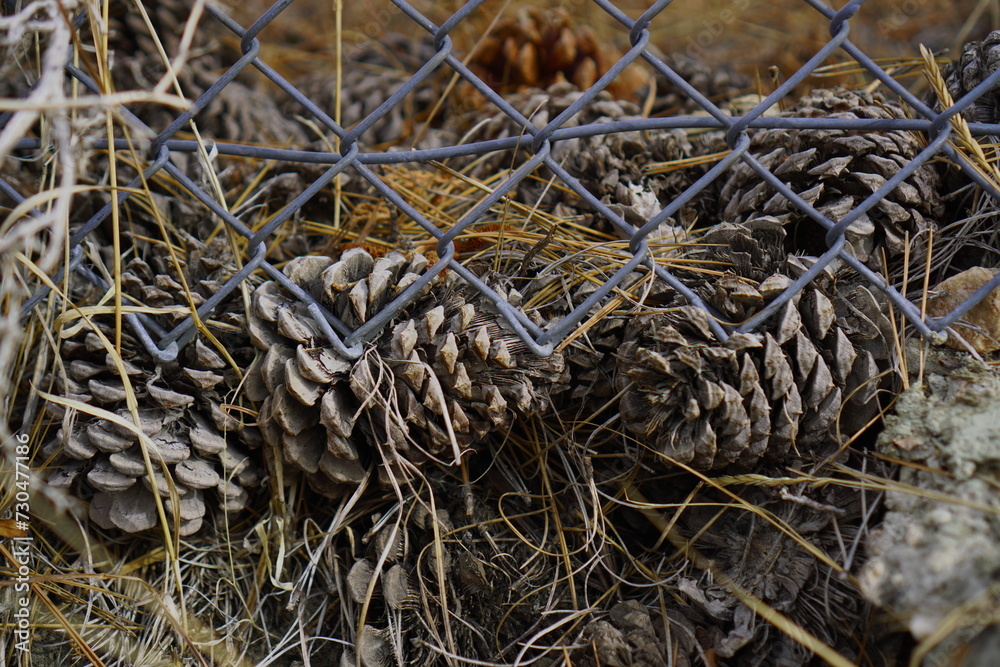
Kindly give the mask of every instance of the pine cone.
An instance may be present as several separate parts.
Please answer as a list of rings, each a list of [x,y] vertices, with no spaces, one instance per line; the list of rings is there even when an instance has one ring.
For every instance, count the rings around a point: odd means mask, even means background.
[[[599,39],[589,26],[574,27],[572,17],[562,9],[542,10],[535,7],[527,7],[519,10],[516,19],[505,19],[498,22],[477,48],[470,63],[470,68],[494,89],[503,94],[519,91],[524,88],[547,88],[554,83],[569,82],[582,91],[589,88],[618,61],[622,54]],[[618,99],[630,99],[645,77],[635,68],[628,68],[609,86],[609,91]]]
[[[452,459],[492,432],[503,432],[517,415],[527,415],[548,409],[551,395],[561,392],[566,383],[562,356],[538,358],[484,304],[480,295],[452,274],[436,280],[367,346],[365,354],[356,361],[344,359],[330,348],[303,304],[285,294],[275,282],[267,282],[254,292],[250,330],[253,343],[263,351],[249,371],[249,398],[264,401],[261,411],[265,439],[284,453],[285,460],[304,472],[316,490],[334,497],[360,483],[370,462],[382,463],[380,474],[405,475],[386,445],[416,464],[429,457]],[[284,270],[291,280],[310,292],[352,329],[383,308],[427,268],[428,261],[419,253],[408,257],[396,250],[377,260],[361,247],[346,251],[337,262],[322,256],[305,256],[289,262]],[[505,290],[508,301],[517,304],[521,295],[512,289]]]
[[[587,647],[576,650],[572,664],[587,667],[605,665],[612,667],[665,667],[670,650],[663,634],[664,625],[661,619],[654,619],[647,608],[634,599],[613,606],[605,619],[593,621],[585,628],[582,638]]]
[[[711,494],[698,495],[677,524],[685,534],[698,536],[696,547],[713,568],[844,655],[854,657],[857,651],[856,636],[859,619],[864,617],[866,606],[858,589],[807,550],[805,545],[771,522],[750,511],[731,509],[720,516],[716,505],[731,502],[729,497]],[[730,589],[712,577],[681,579],[678,589],[704,613],[702,636],[715,638],[702,648],[713,648],[719,657],[733,659],[733,664],[752,664],[739,660],[752,656],[754,664],[810,665],[811,654],[802,645],[758,619]],[[758,507],[777,517],[783,524],[792,528],[805,543],[839,561],[843,542],[856,539],[863,506],[858,490],[833,485],[822,489],[802,490],[794,495],[787,490],[748,488],[739,492],[747,507]]]
[[[959,59],[948,64],[942,72],[952,99],[956,101],[972,90],[1000,67],[1000,31],[993,31],[984,40],[966,43]],[[1000,121],[1000,85],[995,85],[962,112],[962,116],[970,122],[993,123]],[[932,92],[928,98],[931,105],[938,102]]]
[[[360,606],[372,590],[362,632],[354,644],[363,665],[384,665],[379,656],[393,656],[397,665],[439,665],[441,655],[427,646],[445,634],[446,616],[439,612],[439,566],[448,590],[447,606],[462,622],[451,622],[450,632],[459,657],[495,663],[512,663],[527,636],[551,622],[538,599],[558,567],[545,558],[534,567],[524,567],[537,553],[504,524],[493,496],[489,502],[491,484],[485,480],[475,486],[475,500],[467,500],[472,488],[459,486],[450,478],[434,475],[442,470],[428,465],[428,481],[446,507],[438,506],[432,515],[424,499],[404,498],[401,516],[406,517],[393,539],[393,523],[380,528],[356,559],[347,574],[344,613],[353,628],[361,625]],[[341,665],[355,664],[354,652],[349,649],[344,652]],[[382,553],[386,557],[374,585],[370,585]],[[556,594],[562,598],[568,594],[561,588]],[[542,538],[548,547],[554,540]]]
[[[398,646],[393,632],[394,626],[400,634],[414,632],[418,623],[411,613],[419,605],[412,579],[412,560],[405,557],[415,552],[406,527],[390,524],[377,532],[369,547],[371,558],[356,558],[346,577],[346,586],[349,599],[345,603],[358,605],[358,609],[347,611],[357,613],[367,599],[370,604],[365,622],[355,642],[354,650],[346,649],[340,664],[356,664],[355,652],[360,653],[361,665],[384,665],[390,663],[394,655],[402,656],[401,652],[408,642]],[[380,561],[384,553],[385,557],[383,568],[369,598],[369,588],[375,575],[374,564]],[[406,615],[407,623],[395,624],[383,620],[383,616]],[[356,620],[351,626],[358,627]]]
[[[436,52],[429,38],[421,40],[398,34],[388,34],[376,42],[367,41],[346,46],[342,82],[327,71],[313,72],[294,82],[304,95],[321,108],[334,109],[339,95],[342,99],[341,122],[343,127],[350,129],[365,119],[411,78],[412,74],[433,57]],[[385,146],[397,144],[412,135],[422,122],[421,118],[438,100],[446,81],[446,74],[438,74],[427,79],[403,101],[396,105],[361,137],[360,141],[367,146]],[[432,130],[420,147],[455,143],[458,138],[450,136],[431,142]],[[301,105],[289,99],[283,106],[284,112],[289,115],[301,113]],[[326,150],[318,146],[315,150]]]
[[[694,148],[681,131],[651,131],[618,133],[581,138],[560,149],[559,159],[568,172],[579,180],[584,187],[628,223],[642,227],[699,177],[698,169],[684,169],[662,174],[648,174],[645,169],[650,163],[680,160],[693,156]],[[707,207],[703,197],[698,196],[677,213],[676,220],[667,221],[667,226],[687,227],[696,220]],[[627,103],[609,102],[600,111],[622,110],[588,121],[619,120],[639,116]],[[577,196],[566,194],[566,203],[589,215],[593,213],[590,206],[582,203]],[[676,242],[684,233],[682,229],[675,229],[666,240],[656,233],[651,236],[661,242]],[[611,226],[601,220],[597,227]]]
[[[580,98],[582,93],[569,83],[559,82],[543,88],[528,88],[504,96],[504,99],[537,127],[545,126]],[[480,109],[467,110],[457,109],[449,117],[446,126],[454,135],[463,135],[476,128],[471,138],[477,141],[482,141],[522,136],[524,130],[505,114],[491,114],[486,118]],[[634,102],[616,99],[608,91],[601,91],[577,114],[567,119],[561,127],[566,128],[601,121],[619,120],[638,116],[641,110]],[[577,145],[578,141],[572,139],[557,143],[553,148],[553,157],[560,161],[562,151]],[[497,166],[510,166],[509,158]]]
[[[912,133],[902,131],[859,133],[825,129],[803,130],[776,129],[759,131],[751,138],[750,153],[805,200],[836,223],[908,163],[921,149],[921,140]],[[882,271],[880,248],[884,248],[891,261],[904,253],[905,235],[909,235],[911,265],[918,264],[927,243],[920,237],[935,226],[943,210],[939,193],[937,172],[926,163],[848,228],[846,235],[852,254],[876,270]],[[769,186],[747,165],[742,162],[733,167],[721,193],[721,210],[724,221],[739,222],[770,215],[789,226],[790,249],[818,255],[825,251],[824,230]],[[840,89],[812,91],[781,116],[839,118],[907,118],[905,110],[877,94]]]
[[[111,70],[116,90],[150,90],[168,74],[160,53],[161,47],[171,60],[181,54],[181,42],[191,16],[191,5],[183,0],[153,0],[143,5],[156,36],[151,35],[144,16],[130,5],[117,1],[112,3],[110,26],[110,47],[115,52],[116,64]],[[282,144],[306,144],[308,136],[303,126],[290,114],[283,114],[276,101],[275,89],[254,88],[240,81],[232,81],[196,116],[199,132],[215,140],[250,142],[269,141]],[[193,42],[186,47],[184,65],[174,73],[188,98],[194,99],[210,88],[218,79],[220,71],[237,61],[243,55],[239,51],[226,49],[220,42],[233,34],[211,16],[203,15],[193,33]],[[138,105],[131,108],[147,124],[157,132],[168,126],[179,112],[163,105]]]
[[[349,129],[364,119],[410,79],[411,75],[437,53],[430,38],[416,39],[407,35],[388,33],[374,41],[359,34],[354,40],[345,39],[343,47],[344,64],[342,81],[328,71],[316,72],[314,67],[306,74],[289,78],[318,107],[332,109],[338,94],[342,97],[341,121]],[[118,90],[148,90],[166,75],[157,40],[170,59],[180,54],[180,43],[190,16],[190,4],[182,0],[151,0],[144,4],[157,38],[153,39],[142,15],[119,0],[113,1],[109,32],[118,65],[111,70]],[[195,119],[201,132],[212,139],[252,143],[262,141],[301,146],[308,144],[311,135],[296,117],[303,113],[301,105],[271,86],[252,86],[240,80],[229,82]],[[220,71],[236,62],[243,54],[230,46],[239,43],[231,32],[211,16],[203,15],[193,34],[195,39],[187,52],[183,67],[176,72],[186,95],[194,99],[218,81]],[[449,74],[439,71],[369,130],[361,140],[367,145],[394,144],[410,136],[420,121],[420,114],[435,104]],[[165,128],[178,113],[161,105],[140,105],[132,109],[141,119],[157,131]],[[299,44],[306,51],[313,47],[305,43],[315,35],[298,33],[289,21],[289,10],[270,27],[269,40],[279,37],[273,31],[290,30],[280,38]],[[434,138],[436,130],[430,129],[421,147],[457,143],[457,137]],[[327,151],[329,143],[323,139],[314,149]],[[244,15],[245,25],[259,17]]]
[[[960,270],[980,266],[997,266],[999,260],[997,243],[980,243],[979,239],[992,237],[996,230],[995,205],[991,197],[982,197],[981,187],[973,183],[966,172],[950,161],[939,161],[935,164],[941,174],[941,192],[948,194],[951,218],[957,221],[952,228],[956,232],[948,234],[943,243],[935,243],[934,267],[940,277],[947,277]],[[944,67],[942,73],[953,103],[964,96],[1000,67],[1000,30],[991,32],[983,41],[968,42],[964,47],[961,56]],[[960,113],[966,121],[991,124],[1000,122],[1000,84],[995,84]],[[925,103],[938,111],[944,110],[933,88],[925,97]],[[987,147],[996,142],[995,137],[983,136],[978,140]]]
[[[888,358],[889,324],[872,293],[859,284],[838,292],[832,274],[818,278],[786,304],[763,329],[751,334],[733,334],[725,344],[717,342],[703,310],[685,305],[638,317],[628,327],[618,358],[617,388],[622,392],[621,415],[625,425],[648,449],[699,469],[721,468],[733,463],[748,469],[763,457],[780,461],[795,447],[800,455],[831,440],[831,430],[843,410],[842,431],[849,435],[875,415],[878,363]],[[701,288],[703,297],[731,321],[744,321],[772,300],[811,266],[811,258],[790,256],[778,262],[783,233],[778,221],[757,219],[751,229],[727,224],[713,231],[705,243],[728,242],[730,261],[736,270]]]
[[[752,90],[752,83],[749,78],[729,68],[711,64],[704,60],[672,53],[670,54],[657,54],[670,68],[693,87],[717,105],[724,108],[724,103]],[[656,96],[650,114],[652,116],[701,112],[703,108],[679,89],[666,77],[658,73],[655,78],[656,86]]]
[[[646,172],[650,163],[675,161],[691,157],[696,151],[681,130],[656,130],[645,132],[622,132],[557,141],[552,148],[552,158],[581,183],[590,193],[629,223],[641,226],[668,204],[700,176],[699,168],[652,174]],[[595,220],[593,227],[603,230],[611,226],[574,193],[565,188],[549,186],[547,170],[543,170],[543,178],[527,178],[519,184],[515,196],[530,207],[540,204],[552,208],[557,216],[583,215]],[[578,99],[581,93],[568,84],[553,84],[546,90],[532,89],[507,96],[507,101],[539,127],[543,127]],[[639,118],[642,110],[633,102],[613,99],[609,93],[601,92],[577,114],[567,119],[562,128]],[[481,141],[521,136],[523,130],[505,115],[496,115],[484,124],[480,111],[454,114],[445,126],[456,135],[465,135],[475,127],[474,140]],[[469,161],[471,175],[487,182],[498,173],[519,164],[520,156],[511,151],[503,151]],[[678,225],[688,226],[710,209],[714,212],[715,200],[700,196],[680,211]]]
[[[191,7],[182,0],[152,0],[144,4],[145,16],[123,1],[115,0],[109,3],[108,45],[114,52],[116,65],[110,72],[117,90],[150,89],[167,73],[159,53],[161,47],[170,59],[180,54],[182,37],[191,15]],[[188,57],[176,73],[186,95],[197,96],[207,87],[195,84],[196,79],[218,67],[217,43],[213,43],[204,27],[207,23],[220,24],[203,16],[194,34]],[[142,109],[169,123],[170,115],[161,115],[152,108],[147,107]],[[151,34],[146,22],[147,16],[155,36]],[[87,39],[88,31],[82,30],[81,39]]]
[[[221,509],[230,513],[244,509],[249,497],[247,490],[258,482],[260,473],[239,443],[256,446],[261,436],[223,409],[223,396],[240,382],[228,369],[223,357],[199,338],[184,347],[175,363],[156,363],[133,337],[124,333],[122,347],[123,366],[138,399],[141,431],[153,442],[156,451],[149,451],[157,489],[171,515],[179,511],[182,536],[199,531],[206,514],[207,491],[214,489]],[[57,457],[48,484],[73,490],[79,497],[90,498],[90,518],[102,527],[137,532],[154,527],[158,521],[152,486],[137,434],[106,420],[86,417],[50,404],[50,412],[63,419],[63,427],[42,453],[47,457]],[[96,405],[132,422],[132,417],[126,406],[126,390],[116,366],[96,332],[85,327],[62,344],[61,359],[67,375],[53,374],[54,382],[64,396]],[[152,307],[187,304],[178,281],[166,273],[155,273],[145,261],[135,258],[126,266],[122,280],[124,289],[139,302]],[[195,301],[200,302],[220,286],[217,280],[191,281]],[[228,350],[240,362],[245,355],[246,338],[222,336]],[[205,254],[192,255],[191,265],[217,266],[217,260]],[[174,508],[169,498],[170,478],[176,487],[181,507]],[[115,339],[113,327],[97,320],[97,326],[111,342]],[[242,319],[234,313],[223,313],[216,316],[239,326]]]

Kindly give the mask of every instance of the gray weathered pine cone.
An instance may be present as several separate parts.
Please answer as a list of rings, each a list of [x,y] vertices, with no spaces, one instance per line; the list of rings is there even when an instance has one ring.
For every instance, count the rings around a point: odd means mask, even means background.
[[[745,75],[723,65],[710,63],[704,60],[677,53],[656,54],[676,73],[698,91],[719,106],[725,108],[723,103],[753,90],[752,81]],[[664,76],[656,71],[656,96],[649,115],[653,116],[684,113],[695,113],[702,111],[702,107]]]
[[[654,175],[645,173],[644,167],[653,162],[665,162],[690,157],[695,150],[682,131],[661,130],[645,132],[623,132],[562,140],[552,146],[552,158],[576,178],[593,195],[630,223],[641,225],[690,185],[698,175],[689,169]],[[551,85],[547,90],[530,89],[505,97],[509,103],[527,117],[537,127],[543,127],[565,110],[583,94],[571,84],[563,82]],[[495,114],[485,124],[482,110],[451,115],[445,127],[459,137],[476,128],[471,140],[480,141],[522,136],[522,129],[504,114]],[[558,214],[595,216],[595,212],[575,194],[563,188],[547,187],[545,179],[527,179],[518,186],[517,197],[528,205],[535,205],[539,200],[554,207]],[[565,121],[561,127],[568,128],[585,124],[625,120],[641,117],[641,108],[633,102],[614,99],[606,92],[601,92],[579,112]],[[525,158],[505,151],[474,159],[469,174],[485,180],[499,171],[518,166]],[[598,215],[594,226],[604,227],[608,224]]]
[[[431,665],[440,663],[440,653],[427,647],[444,634],[445,619],[438,605],[438,553],[447,591],[449,609],[461,618],[460,622],[451,621],[451,632],[459,656],[491,662],[510,662],[524,638],[550,621],[537,600],[552,576],[551,562],[525,569],[520,566],[535,554],[529,545],[516,539],[502,524],[496,505],[476,502],[471,517],[467,512],[468,507],[447,509],[438,505],[433,516],[425,503],[408,499],[402,514],[407,518],[393,536],[394,524],[390,522],[376,532],[352,564],[345,579],[346,597],[343,606],[353,628],[362,627],[354,647],[343,652],[340,665],[355,665],[357,656],[364,667],[380,667],[387,664]],[[465,491],[448,480],[436,477],[431,480],[441,499],[450,498],[448,505],[458,505]],[[476,491],[477,501],[489,495],[489,483],[484,482],[484,489]],[[366,598],[370,602],[363,623],[359,613]],[[375,568],[384,553],[385,557],[374,586]],[[434,533],[448,536],[437,540]]]
[[[245,445],[258,446],[261,436],[223,408],[226,395],[240,382],[221,355],[199,337],[182,349],[176,362],[156,363],[132,336],[125,333],[122,346],[123,366],[138,399],[140,427],[156,448],[148,451],[156,484],[171,517],[175,511],[169,496],[171,479],[179,495],[180,534],[191,535],[201,528],[211,501],[227,512],[240,511],[248,503],[248,492],[260,479],[259,471],[246,452]],[[50,411],[63,419],[62,427],[43,452],[57,461],[47,483],[90,499],[90,518],[101,527],[137,532],[154,527],[159,521],[138,435],[106,420],[64,410],[50,403]],[[60,356],[65,375],[56,371],[51,376],[62,395],[106,409],[130,423],[133,419],[126,406],[126,390],[116,366],[97,333],[85,327],[61,344]],[[153,307],[187,304],[180,283],[165,273],[157,273],[137,257],[126,265],[122,279],[124,291],[141,303]],[[220,286],[216,280],[202,280],[194,285],[191,293],[197,304]],[[244,357],[238,335],[235,339],[224,338],[230,352],[239,362]],[[201,270],[218,268],[218,261],[209,256],[190,258]],[[97,326],[113,344],[115,338],[113,326],[97,322]],[[240,327],[240,316],[225,312],[218,317]]]
[[[490,105],[483,108],[450,110],[445,123],[445,128],[456,136],[468,135],[468,141],[484,141],[523,136],[522,143],[530,144],[530,138],[517,123]],[[532,87],[505,95],[504,100],[524,116],[537,128],[544,127],[580,97],[583,93],[569,82],[563,81],[549,85],[546,89]],[[582,110],[564,123],[561,127],[573,127],[600,119],[619,120],[627,116],[639,115],[640,110],[636,103],[615,99],[606,91],[602,91]],[[488,174],[491,169],[511,167],[511,157],[509,152],[488,155],[485,160],[475,160],[484,167],[477,167],[476,173]],[[577,144],[574,139],[554,144],[552,155],[560,162],[564,150]]]
[[[678,170],[660,174],[648,174],[645,169],[652,163],[670,162],[692,157],[700,147],[693,146],[684,133],[678,129],[646,132],[624,132],[574,139],[567,142],[560,158],[561,164],[592,194],[628,223],[640,227],[685,190],[700,174],[698,168]],[[707,209],[702,197],[698,195],[666,225],[691,226]],[[593,210],[576,196],[567,194],[566,202],[583,213],[593,215]],[[597,109],[612,112],[626,103],[612,101]],[[603,116],[610,121],[639,117],[634,113]],[[595,217],[597,228],[610,227],[601,217]]]
[[[1000,31],[993,31],[984,40],[969,42],[964,46],[961,56],[944,67],[942,73],[952,100],[956,101],[972,90],[1000,67]],[[993,88],[987,91],[962,112],[962,116],[970,122],[987,123],[997,123],[1000,119],[1000,84],[996,84]],[[928,97],[931,104],[938,102],[932,92]]]
[[[124,60],[129,66],[111,68],[116,90],[149,90],[168,74],[160,54],[160,47],[172,60],[180,56],[182,38],[191,15],[191,4],[183,0],[149,0],[142,5],[156,34],[152,36],[143,14],[116,2],[108,26],[111,50],[128,56]],[[310,140],[306,128],[290,114],[279,108],[277,90],[254,86],[237,79],[229,83],[195,118],[200,132],[214,139],[245,142],[262,141],[301,145]],[[191,44],[186,46],[184,65],[175,72],[186,96],[194,99],[210,88],[217,80],[221,69],[231,66],[242,55],[238,49],[229,49],[225,44],[228,31],[210,15],[202,14]],[[136,105],[131,109],[156,132],[163,130],[177,115],[176,111],[157,105]]]
[[[395,459],[397,453],[416,464],[431,456],[448,461],[490,433],[502,433],[516,416],[549,410],[551,397],[564,390],[567,378],[561,354],[540,358],[530,351],[477,292],[451,273],[437,278],[369,343],[358,361],[342,358],[328,343],[304,305],[270,281],[254,292],[250,323],[251,339],[262,352],[249,370],[248,393],[251,400],[262,400],[260,420],[265,439],[284,453],[285,460],[306,474],[313,488],[335,497],[361,482],[369,465],[377,462],[380,475],[408,476]],[[348,326],[354,329],[378,312],[428,268],[428,261],[421,255],[394,251],[377,259],[359,247],[345,251],[337,261],[325,256],[305,256],[288,263],[284,270],[291,280],[311,293]],[[499,288],[509,302],[517,304],[521,298],[516,290]]]
[[[429,39],[421,40],[398,34],[388,33],[376,43],[366,40],[361,44],[345,44],[345,59],[342,82],[325,70],[310,74],[295,83],[305,96],[321,108],[332,109],[339,90],[343,98],[342,127],[350,128],[364,120],[395,92],[408,82],[415,71],[434,57],[436,51]],[[420,114],[434,106],[442,87],[443,70],[439,70],[406,98],[391,109],[359,139],[366,146],[397,144],[421,128],[416,119]],[[441,137],[431,127],[420,146],[425,148],[455,142],[454,136]],[[283,106],[287,114],[302,114],[301,105],[289,99]]]
[[[345,579],[348,600],[344,601],[349,614],[359,615],[351,624],[355,629],[360,623],[359,610],[367,599],[371,603],[367,616],[355,641],[354,649],[344,649],[340,665],[355,665],[359,656],[361,665],[374,667],[393,663],[395,658],[400,658],[394,664],[405,664],[405,656],[400,654],[410,645],[409,638],[419,627],[414,611],[419,605],[412,565],[416,549],[409,536],[411,531],[404,525],[397,527],[391,523],[377,532],[369,545],[370,557],[356,558]],[[383,568],[369,598],[369,588],[375,573],[374,567],[385,554]],[[404,622],[390,623],[387,617],[406,617]]]
[[[720,468],[732,464],[749,469],[761,459],[781,460],[795,447],[800,455],[832,441],[831,430],[839,420],[842,432],[848,436],[876,414],[879,364],[888,358],[889,325],[874,294],[860,284],[838,288],[837,277],[826,272],[784,305],[764,327],[751,334],[733,334],[726,343],[717,342],[705,311],[687,304],[636,317],[628,326],[618,358],[617,389],[622,392],[620,415],[629,432],[636,436],[641,447],[698,469]],[[784,233],[777,220],[758,219],[745,226],[723,225],[705,237],[706,243],[727,243],[734,270],[697,289],[730,322],[744,321],[771,301],[812,265],[812,258],[791,256],[779,261]]]
[[[788,130],[770,128],[753,134],[749,153],[804,200],[836,223],[912,160],[922,148],[922,141],[912,133],[901,131],[856,133],[833,129]],[[927,231],[936,227],[943,210],[939,190],[939,177],[931,165],[925,163],[847,229],[845,235],[853,255],[876,270],[882,270],[882,248],[891,262],[902,258],[908,234],[911,266],[925,253]],[[790,227],[788,238],[791,248],[817,255],[826,250],[825,230],[759,177],[747,164],[740,162],[731,169],[721,191],[720,212],[724,221],[739,222],[770,215]],[[872,119],[907,118],[906,110],[878,94],[842,89],[817,89],[798,100],[780,116],[847,119]]]
[[[728,497],[697,496],[691,508],[682,515],[677,525],[687,534],[698,535],[697,549],[714,569],[850,659],[857,659],[856,630],[859,616],[864,616],[866,605],[857,588],[806,548],[807,544],[841,563],[842,545],[858,538],[858,524],[864,506],[857,490],[833,485],[819,489],[799,489],[793,494],[787,489],[746,488],[738,491],[747,507],[761,507],[782,522],[782,527],[748,510],[732,508],[720,516],[714,501],[730,502]],[[757,617],[726,585],[711,577],[683,578],[677,583],[680,590],[706,617],[699,625],[724,631],[711,644],[719,657],[734,660],[729,664],[786,665],[812,665],[809,649]],[[785,525],[793,530],[796,537],[786,531]]]
[[[935,163],[942,180],[941,190],[945,195],[955,221],[949,229],[954,231],[935,243],[934,268],[943,278],[957,270],[978,266],[997,266],[998,244],[980,242],[985,238],[994,238],[996,226],[992,215],[986,215],[997,208],[993,198],[982,196],[982,189],[974,183],[967,173],[951,160],[940,160]],[[990,33],[983,41],[967,42],[958,57],[941,69],[952,102],[956,102],[980,84],[1000,67],[1000,30]],[[961,112],[962,117],[968,122],[995,124],[1000,122],[1000,83],[995,83]],[[944,111],[935,91],[931,89],[925,96],[924,102],[937,111]],[[995,136],[982,136],[977,139],[986,147],[996,142]]]
[[[612,606],[606,616],[590,622],[584,629],[577,644],[584,645],[574,651],[572,664],[581,667],[667,667],[667,656],[671,653],[663,631],[664,625],[658,612],[651,613],[647,607],[636,600],[632,599]],[[677,657],[681,664],[690,664],[682,653]]]
[[[551,84],[546,88],[529,88],[504,96],[504,100],[523,115],[536,127],[543,128],[584,94],[572,84],[566,81]],[[473,131],[469,138],[475,141],[483,141],[523,136],[523,141],[530,144],[530,138],[514,120],[492,107],[482,109],[466,110],[461,109],[453,111],[446,120],[445,127],[459,137]],[[640,115],[641,109],[634,102],[614,99],[610,93],[602,90],[579,112],[565,121],[560,127],[567,128],[602,120],[611,121]],[[564,150],[577,144],[574,140],[565,140],[554,145],[552,155],[559,161]],[[509,153],[494,161],[499,166],[510,166]]]

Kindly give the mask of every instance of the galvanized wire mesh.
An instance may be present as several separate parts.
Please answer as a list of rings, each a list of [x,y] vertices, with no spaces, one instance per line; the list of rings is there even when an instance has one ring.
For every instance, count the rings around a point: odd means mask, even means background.
[[[669,19],[671,0],[660,0],[634,20],[608,0],[592,0],[626,34],[632,47],[571,105],[542,127],[535,125],[460,61],[449,35],[485,1],[472,0],[438,26],[404,0],[392,0],[393,5],[432,37],[435,54],[361,122],[347,130],[261,58],[260,34],[296,0],[280,0],[246,29],[214,6],[205,9],[213,20],[203,23],[201,30],[229,31],[239,37],[242,55],[186,110],[160,131],[154,131],[124,108],[127,122],[156,136],[147,144],[148,167],[117,194],[119,206],[159,171],[167,174],[247,241],[249,261],[197,310],[203,320],[254,271],[264,272],[305,303],[333,348],[346,358],[359,358],[365,341],[373,337],[437,275],[447,269],[455,272],[489,299],[531,351],[546,356],[637,268],[643,265],[696,306],[709,312],[712,329],[721,341],[736,331],[752,332],[838,258],[884,294],[921,335],[931,336],[953,324],[1000,284],[999,274],[946,316],[935,319],[921,314],[921,308],[848,252],[844,232],[930,158],[941,154],[960,166],[972,180],[1000,202],[1000,193],[949,142],[952,132],[950,120],[1000,81],[998,69],[943,113],[934,112],[848,39],[851,21],[865,1],[853,0],[837,11],[817,0],[803,0],[829,21],[830,40],[759,104],[740,116],[730,116],[699,92],[650,49],[650,23]],[[699,296],[651,256],[646,238],[740,159],[746,162],[775,190],[824,229],[827,249],[813,266],[752,319],[737,326],[725,325]],[[456,260],[455,239],[542,164],[630,242],[620,269],[566,316],[543,329]],[[439,260],[364,325],[352,330],[267,261],[268,244],[276,230],[337,177],[351,169],[435,240]],[[218,155],[323,165],[327,168],[262,227],[254,231],[228,211],[178,164],[175,156],[200,150],[205,144],[173,138],[247,68],[254,68],[274,84],[274,93],[295,100],[316,122],[339,139],[340,153],[206,141]],[[614,133],[671,128],[724,129],[731,152],[641,226],[632,225],[596,197],[551,157],[553,148],[559,141]],[[927,147],[851,212],[835,221],[806,202],[750,154],[748,130],[761,128],[824,129],[871,132],[896,130],[927,133]],[[387,152],[363,150],[366,133],[439,68],[451,68],[524,132],[522,136],[428,149]],[[532,156],[448,229],[433,224],[372,170],[379,165],[419,163],[517,148],[528,148]],[[914,119],[882,119],[775,117],[764,114],[840,49],[920,115]],[[564,127],[569,119],[581,111],[629,65],[642,59],[708,114],[622,120]],[[127,313],[123,316],[150,353],[162,361],[171,361],[196,330],[193,316],[168,330],[149,315]],[[81,224],[70,239],[70,261],[68,267],[104,290],[109,286],[85,263],[82,242],[112,214],[110,202]],[[68,61],[66,73],[96,94],[101,90],[86,72]],[[1000,126],[972,122],[973,135],[1000,135]],[[17,203],[24,201],[14,186],[0,178],[0,193]],[[22,307],[26,316],[49,292],[43,287]],[[43,148],[39,139],[22,139],[16,147],[25,150]],[[93,149],[108,150],[107,139],[94,142]],[[126,140],[114,139],[115,149],[128,148]],[[11,113],[0,115],[0,129],[9,121]]]

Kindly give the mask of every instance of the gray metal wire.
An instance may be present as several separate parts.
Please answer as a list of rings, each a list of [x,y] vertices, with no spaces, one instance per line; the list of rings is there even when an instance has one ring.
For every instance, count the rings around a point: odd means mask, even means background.
[[[729,116],[687,82],[649,49],[649,24],[671,4],[671,0],[660,0],[634,21],[607,0],[591,0],[627,31],[631,47],[598,81],[544,127],[537,127],[453,55],[450,33],[485,0],[471,0],[439,27],[404,0],[392,0],[392,4],[432,36],[435,54],[361,122],[348,131],[260,58],[259,34],[296,0],[279,0],[246,29],[215,7],[205,7],[219,28],[240,36],[242,56],[185,111],[157,134],[125,109],[127,121],[156,135],[148,147],[149,166],[118,195],[119,205],[132,196],[133,190],[162,170],[241,236],[247,237],[252,259],[197,310],[203,319],[252,272],[262,270],[305,304],[334,349],[346,358],[360,358],[365,342],[373,337],[437,275],[447,268],[465,279],[493,304],[532,351],[547,356],[616,287],[642,264],[695,305],[709,312],[712,330],[721,341],[735,332],[752,332],[838,258],[884,294],[922,336],[932,336],[956,322],[1000,283],[1000,274],[947,315],[936,319],[921,315],[920,308],[846,250],[845,232],[849,226],[934,155],[945,155],[1000,203],[1000,193],[949,144],[950,120],[1000,81],[999,70],[941,114],[928,107],[849,40],[850,21],[866,0],[853,0],[837,12],[818,0],[803,0],[829,21],[831,39],[804,65],[750,111],[741,116]],[[781,295],[750,320],[738,326],[726,326],[702,299],[650,256],[646,240],[653,231],[739,160],[748,163],[766,182],[827,231],[825,240],[829,249]],[[630,260],[563,319],[542,329],[456,260],[454,239],[542,164],[629,241]],[[437,241],[438,260],[419,280],[354,331],[266,261],[268,238],[334,178],[351,169]],[[220,155],[324,165],[329,167],[258,231],[251,230],[198,185],[174,160],[174,155],[199,151],[204,145],[172,136],[205,109],[239,74],[251,66],[340,139],[340,153],[217,142],[210,147]],[[563,140],[622,132],[658,130],[673,128],[723,129],[732,152],[640,227],[634,227],[605,205],[551,157],[552,146]],[[750,128],[827,129],[874,132],[895,130],[923,132],[930,138],[926,149],[841,220],[831,220],[806,202],[748,153]],[[523,130],[522,136],[444,147],[387,152],[363,152],[357,141],[436,70],[448,66]],[[448,230],[439,229],[374,173],[371,166],[436,161],[509,149],[530,147],[531,157]],[[771,117],[764,114],[838,50],[843,51],[923,117],[914,119],[864,119]],[[626,67],[641,58],[707,112],[708,116],[677,116],[563,126],[621,74]],[[163,361],[171,361],[196,330],[191,316],[167,331],[151,317],[129,314],[125,319],[151,354]],[[105,282],[83,263],[82,243],[112,212],[109,203],[83,223],[70,239],[71,259],[68,268],[106,290]],[[97,94],[100,90],[85,72],[67,62],[66,73]],[[974,135],[1000,135],[1000,125],[969,123]],[[24,201],[15,189],[0,177],[0,193],[16,203]],[[42,287],[24,306],[21,316],[27,316],[49,291]],[[42,148],[38,140],[24,139],[16,147],[27,150]],[[109,149],[108,140],[94,142],[93,149]],[[113,140],[114,148],[127,148],[125,140]],[[10,116],[0,115],[0,129]]]

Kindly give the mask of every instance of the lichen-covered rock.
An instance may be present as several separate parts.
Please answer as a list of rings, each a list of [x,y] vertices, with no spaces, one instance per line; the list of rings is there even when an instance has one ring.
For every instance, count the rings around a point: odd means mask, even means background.
[[[961,618],[951,637],[945,638],[927,659],[936,663],[960,646],[970,646],[977,634],[980,642],[996,640],[995,627],[988,620],[996,606],[995,583],[1000,575],[1000,498],[996,492],[998,463],[1000,459],[1000,378],[994,370],[955,352],[931,350],[923,380],[900,395],[878,441],[879,451],[890,458],[908,463],[899,467],[899,487],[886,492],[887,515],[867,540],[871,556],[860,577],[861,589],[871,602],[891,610],[906,622],[912,634],[920,641],[940,630],[946,618]],[[916,368],[918,351],[914,348],[910,361]]]

